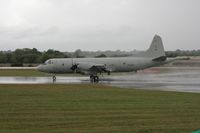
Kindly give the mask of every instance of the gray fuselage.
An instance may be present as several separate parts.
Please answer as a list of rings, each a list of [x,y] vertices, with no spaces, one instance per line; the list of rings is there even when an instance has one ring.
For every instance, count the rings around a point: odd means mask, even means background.
[[[71,68],[73,65],[74,64],[83,62],[86,67],[83,66],[82,68],[82,72],[85,72],[85,74],[89,71],[86,69],[88,69],[86,64],[90,64],[91,62],[97,64],[102,64],[108,69],[112,72],[128,72],[140,70],[155,66],[161,65],[166,63],[165,61],[163,62],[158,62],[152,61],[152,58],[144,57],[118,57],[114,58],[115,57],[111,58],[65,58],[51,59],[47,60],[44,64],[41,64],[38,68],[38,70],[49,73],[73,73],[73,71]]]

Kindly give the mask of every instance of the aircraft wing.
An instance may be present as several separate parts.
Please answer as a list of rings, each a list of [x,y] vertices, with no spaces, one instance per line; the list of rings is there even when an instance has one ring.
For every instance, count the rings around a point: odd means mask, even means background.
[[[91,63],[87,62],[76,62],[71,68],[72,70],[77,72],[85,74],[88,73],[96,73],[94,74],[99,73],[106,72],[110,72],[106,67],[104,64]]]
[[[102,72],[107,72],[108,71],[104,65],[94,65],[88,70],[101,73]]]

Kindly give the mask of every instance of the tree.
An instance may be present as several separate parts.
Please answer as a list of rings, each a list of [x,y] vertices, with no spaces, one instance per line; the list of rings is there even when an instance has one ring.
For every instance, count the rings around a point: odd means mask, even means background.
[[[82,53],[83,52],[79,49],[77,49],[74,53],[74,57],[77,58],[83,58],[85,57],[81,55]]]
[[[105,54],[101,54],[97,56],[94,57],[99,58],[107,57]]]
[[[6,61],[6,57],[4,53],[2,52],[0,52],[0,63],[6,63],[7,59]]]
[[[47,50],[47,52],[44,52],[42,56],[42,62],[44,62],[49,59],[52,58],[67,58],[67,55],[63,55],[65,54],[63,53],[62,52],[51,49]]]

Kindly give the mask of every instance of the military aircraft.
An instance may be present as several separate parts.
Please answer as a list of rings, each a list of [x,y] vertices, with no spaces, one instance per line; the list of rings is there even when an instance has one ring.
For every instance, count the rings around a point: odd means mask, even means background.
[[[161,37],[157,35],[155,35],[151,44],[148,50],[144,52],[139,53],[133,57],[134,56],[126,57],[118,57],[98,58],[56,58],[47,60],[44,64],[39,65],[37,68],[39,71],[53,74],[66,73],[77,73],[87,75],[91,76],[90,77],[90,81],[93,82],[98,82],[99,80],[99,74],[106,73],[109,75],[113,72],[129,72],[141,70],[148,68],[165,64],[170,62],[173,60],[168,60],[165,54],[165,53]],[[53,76],[53,81],[55,81],[57,77]]]

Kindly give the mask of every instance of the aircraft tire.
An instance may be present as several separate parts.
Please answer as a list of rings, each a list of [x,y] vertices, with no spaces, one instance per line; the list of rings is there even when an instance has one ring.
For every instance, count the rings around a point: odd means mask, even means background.
[[[91,75],[90,78],[90,82],[93,83],[98,83],[99,81],[99,77],[97,76]]]
[[[52,78],[54,83],[56,80],[56,76],[53,76]]]
[[[94,81],[94,76],[92,75],[90,75],[90,82],[93,83]]]
[[[99,77],[97,76],[92,77],[94,78],[94,82],[97,83],[99,82]]]

